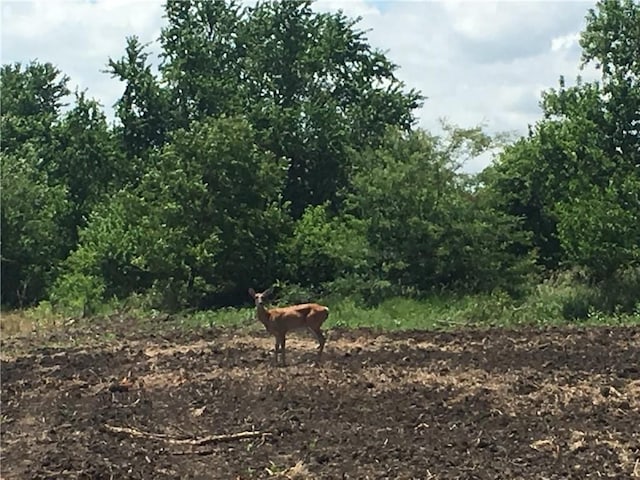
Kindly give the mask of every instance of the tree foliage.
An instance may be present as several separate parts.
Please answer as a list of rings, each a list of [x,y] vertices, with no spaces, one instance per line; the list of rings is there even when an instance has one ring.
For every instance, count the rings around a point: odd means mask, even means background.
[[[133,164],[133,174],[139,173],[143,166],[139,165],[147,156],[150,150],[160,148],[165,142],[174,120],[166,90],[162,88],[158,79],[151,71],[151,66],[148,62],[149,54],[145,52],[145,45],[141,44],[136,36],[127,37],[127,44],[124,56],[119,60],[109,59],[107,73],[125,83],[124,95],[116,102],[115,113],[121,124],[115,129],[121,141],[121,147]]]
[[[1,152],[6,153],[17,153],[27,142],[38,148],[39,153],[44,154],[46,150],[51,150],[55,146],[52,130],[59,117],[60,111],[64,104],[63,100],[69,93],[67,86],[68,78],[50,63],[32,62],[25,66],[20,63],[2,65],[0,73],[2,96],[2,111],[0,117]]]
[[[25,306],[44,296],[48,287],[55,277],[57,264],[66,255],[67,239],[66,233],[59,219],[67,214],[70,205],[66,193],[65,187],[61,185],[52,185],[48,176],[42,166],[42,160],[33,146],[27,145],[20,154],[4,153],[0,154],[2,172],[0,198],[2,207],[0,216],[2,237],[1,252],[2,303]]]
[[[499,163],[487,175],[497,203],[507,212],[523,217],[527,229],[531,232],[542,263],[548,267],[571,266],[587,268],[595,278],[603,278],[640,260],[637,247],[640,242],[636,220],[640,214],[639,190],[640,182],[640,87],[639,81],[640,6],[631,0],[604,0],[588,13],[587,26],[581,37],[584,62],[595,62],[602,72],[601,83],[584,83],[579,79],[575,86],[567,87],[562,77],[558,89],[550,89],[543,95],[542,104],[544,116],[527,137],[507,148]]]
[[[94,100],[86,97],[84,92],[76,92],[74,107],[63,114],[54,131],[56,142],[56,151],[48,166],[51,175],[56,182],[65,186],[72,209],[68,223],[68,229],[72,237],[72,244],[77,241],[77,229],[86,225],[87,218],[92,210],[97,206],[127,178],[127,165],[117,143],[116,138],[108,126],[106,117],[100,105]]]
[[[164,61],[160,69],[170,103],[176,106],[172,119],[176,126],[186,127],[191,121],[210,116],[244,114],[261,135],[261,146],[291,161],[284,196],[291,202],[293,215],[298,218],[309,204],[336,203],[338,192],[346,186],[350,166],[346,146],[374,145],[388,125],[409,129],[414,121],[413,111],[420,105],[422,97],[416,91],[403,92],[404,85],[393,74],[398,67],[367,43],[365,33],[355,28],[356,22],[339,13],[317,13],[311,7],[311,1],[263,2],[243,9],[236,1],[167,1],[167,25],[160,34]]]
[[[463,293],[501,291],[520,293],[540,267],[547,273],[577,267],[602,288],[601,305],[630,310],[640,298],[628,285],[637,285],[640,262],[640,60],[639,6],[632,0],[602,0],[590,11],[580,40],[584,63],[596,63],[602,74],[600,82],[567,84],[563,79],[541,97],[542,117],[526,136],[508,144],[493,164],[477,176],[463,173],[464,161],[505,143],[499,136],[490,136],[479,127],[463,128],[445,124],[439,136],[415,127],[415,113],[425,97],[407,88],[396,76],[397,67],[384,53],[372,47],[357,21],[341,13],[319,13],[308,0],[262,1],[248,7],[234,0],[168,0],[165,5],[166,24],[160,35],[160,64],[135,36],[129,37],[121,59],[107,59],[106,72],[125,88],[115,107],[115,120],[110,122],[102,106],[82,91],[70,96],[67,77],[49,63],[3,65],[1,72],[3,102],[0,119],[2,174],[2,303],[18,307],[45,299],[67,309],[88,314],[105,301],[139,295],[161,309],[237,304],[246,300],[246,287],[281,283],[328,295],[349,295],[369,303],[393,294],[420,295],[444,289]],[[578,300],[572,311],[587,311],[593,305]]]
[[[376,254],[376,267],[380,273],[397,285],[420,291],[449,288],[471,291],[490,291],[496,288],[510,289],[516,287],[526,260],[515,255],[519,243],[527,243],[526,234],[520,232],[517,219],[489,207],[474,188],[474,182],[465,175],[458,172],[462,154],[468,150],[478,153],[491,145],[491,140],[478,129],[466,130],[450,128],[448,138],[438,138],[419,131],[407,135],[391,130],[388,134],[382,148],[364,153],[354,180],[355,189],[350,203],[361,218],[367,218],[369,241]]]
[[[206,303],[208,298],[238,292],[250,284],[264,283],[276,274],[277,263],[273,252],[287,228],[286,211],[280,197],[286,170],[286,163],[259,149],[254,142],[254,133],[246,121],[234,118],[222,118],[193,123],[189,131],[180,129],[173,133],[170,142],[151,159],[154,167],[148,170],[135,189],[123,189],[97,209],[82,234],[79,246],[69,260],[68,275],[100,276],[105,282],[105,294],[123,298],[132,293],[152,289],[158,305],[169,308],[183,307],[190,304]]]

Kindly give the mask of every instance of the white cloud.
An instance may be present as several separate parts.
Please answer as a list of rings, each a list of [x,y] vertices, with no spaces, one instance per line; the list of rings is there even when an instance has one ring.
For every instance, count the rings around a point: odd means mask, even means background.
[[[127,35],[138,35],[143,43],[152,42],[159,37],[163,11],[161,1],[117,0],[65,0],[61,1],[41,0],[21,1],[10,0],[2,2],[2,63],[26,62],[33,60],[52,62],[65,74],[71,78],[70,88],[87,89],[89,95],[99,99],[109,111],[123,90],[123,86],[104,72],[109,58],[118,59],[124,54]]]
[[[420,126],[437,131],[439,118],[444,117],[464,127],[485,123],[490,131],[514,130],[523,135],[541,114],[538,104],[541,90],[556,86],[560,74],[569,81],[579,74],[580,52],[577,35],[584,25],[584,17],[595,1],[428,1],[320,0],[314,7],[322,11],[342,9],[350,17],[362,16],[359,28],[370,31],[367,35],[372,45],[386,52],[400,68],[396,75],[411,88],[416,88],[428,97],[419,115]],[[163,2],[148,0],[38,0],[18,1],[4,0],[2,4],[2,63],[35,59],[53,62],[77,84],[110,108],[122,92],[123,86],[102,71],[109,57],[120,58],[124,52],[126,36],[136,34],[144,43],[157,41],[163,22]],[[486,165],[486,156],[466,166],[474,171]],[[595,78],[595,71],[591,68],[581,74],[587,80]],[[156,43],[151,50],[157,53],[159,49]]]
[[[368,35],[372,44],[386,51],[392,60],[401,66],[398,75],[408,86],[418,88],[428,97],[420,114],[420,125],[433,131],[438,131],[438,118],[443,117],[466,128],[484,123],[490,131],[513,131],[525,135],[529,126],[542,117],[539,105],[541,91],[556,86],[560,75],[564,75],[569,83],[580,73],[586,81],[597,77],[594,68],[579,72],[580,54],[577,35],[584,28],[584,17],[595,2],[571,1],[465,1],[390,1],[372,4],[378,8],[373,12],[362,16],[361,28],[374,28]],[[466,165],[467,170],[477,170],[487,164],[487,155]],[[344,2],[352,11],[364,11],[363,0]]]
[[[556,52],[562,50],[570,50],[573,48],[578,46],[579,37],[579,33],[569,33],[571,34],[564,35],[557,37],[553,38],[551,44],[551,51]]]

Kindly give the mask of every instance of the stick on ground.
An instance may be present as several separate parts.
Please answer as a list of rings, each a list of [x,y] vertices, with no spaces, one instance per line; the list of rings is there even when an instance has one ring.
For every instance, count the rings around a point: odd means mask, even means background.
[[[150,432],[146,432],[128,427],[122,427],[105,424],[106,430],[115,433],[123,433],[133,437],[142,438],[147,438],[166,441],[168,443],[176,445],[183,445],[200,446],[215,443],[241,440],[251,438],[257,438],[271,435],[269,432],[249,431],[227,434],[212,435],[200,438],[191,438],[183,439],[167,436],[169,435]]]

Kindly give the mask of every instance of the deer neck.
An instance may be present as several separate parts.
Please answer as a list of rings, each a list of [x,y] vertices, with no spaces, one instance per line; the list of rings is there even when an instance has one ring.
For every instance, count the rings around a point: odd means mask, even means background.
[[[257,312],[258,320],[266,326],[264,327],[268,327],[270,318],[270,316],[264,305],[258,305],[257,308]]]

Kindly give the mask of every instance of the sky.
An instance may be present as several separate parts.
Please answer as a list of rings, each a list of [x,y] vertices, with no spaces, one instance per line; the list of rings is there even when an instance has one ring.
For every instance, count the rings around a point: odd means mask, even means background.
[[[596,1],[569,0],[563,1],[541,0],[536,1],[382,0],[318,0],[313,7],[319,11],[334,11],[341,9],[350,17],[362,16],[358,28],[369,31],[367,36],[371,45],[384,51],[399,68],[396,75],[410,88],[415,88],[427,97],[418,114],[418,125],[437,134],[442,118],[461,127],[472,127],[482,124],[491,133],[509,131],[521,136],[542,116],[539,104],[541,91],[556,87],[562,74],[570,84],[580,74],[585,81],[597,79],[597,72],[590,66],[581,71],[578,35],[585,25],[585,16]],[[109,58],[118,59],[123,55],[127,36],[136,34],[153,54],[159,52],[157,40],[164,23],[162,1],[154,0],[1,0],[1,63],[38,61],[51,62],[71,78],[70,88],[87,89],[87,93],[101,102],[110,118],[113,114],[112,106],[122,93],[124,85],[103,72]],[[478,171],[492,160],[488,154],[472,160],[465,166],[465,170]]]

